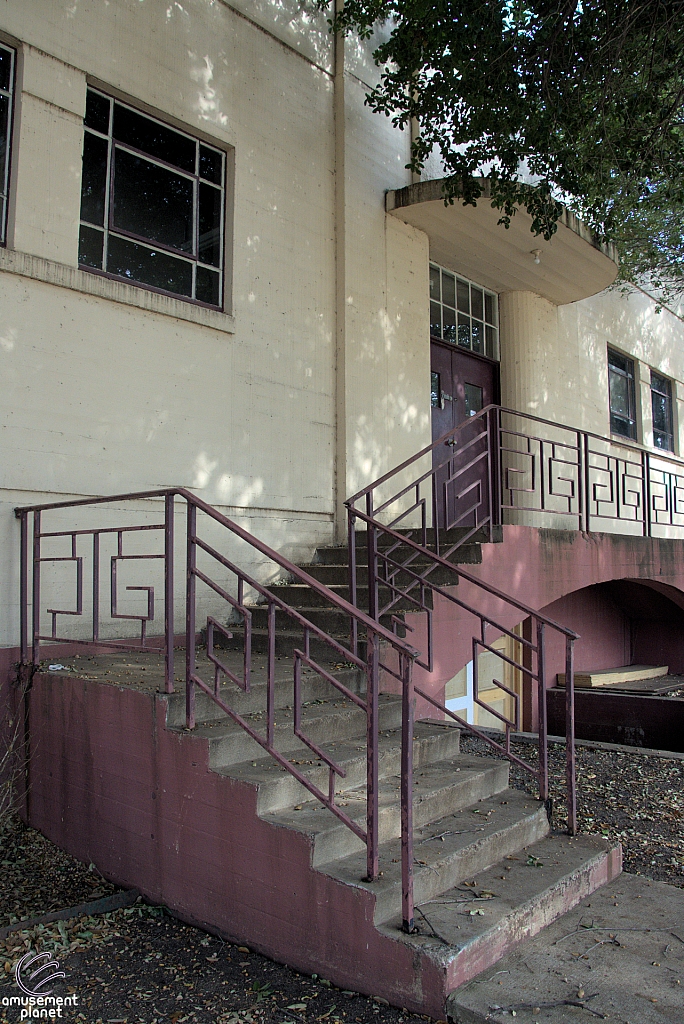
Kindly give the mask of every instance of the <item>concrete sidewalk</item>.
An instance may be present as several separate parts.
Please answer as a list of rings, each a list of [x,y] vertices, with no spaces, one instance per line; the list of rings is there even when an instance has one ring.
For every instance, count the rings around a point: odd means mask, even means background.
[[[458,1024],[504,1024],[514,1019],[521,1024],[563,1024],[604,1019],[614,1024],[684,1024],[684,889],[624,873],[499,962],[449,998],[449,1016]]]

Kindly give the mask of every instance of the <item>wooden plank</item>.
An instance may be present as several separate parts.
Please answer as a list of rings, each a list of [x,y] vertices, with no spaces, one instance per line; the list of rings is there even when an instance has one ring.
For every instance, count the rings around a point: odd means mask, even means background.
[[[655,679],[668,675],[668,666],[662,666],[658,667],[652,666],[637,665],[604,670],[576,672],[574,678],[575,687],[584,688],[594,688],[614,684],[623,684],[640,680]],[[565,673],[558,673],[557,678],[558,686],[565,687]]]

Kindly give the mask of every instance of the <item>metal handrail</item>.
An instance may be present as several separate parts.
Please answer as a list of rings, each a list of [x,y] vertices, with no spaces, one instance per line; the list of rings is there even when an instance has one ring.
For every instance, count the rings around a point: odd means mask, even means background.
[[[345,503],[348,510],[349,583],[352,600],[356,602],[356,521],[366,526],[369,599],[369,613],[376,618],[392,613],[401,600],[410,612],[423,613],[427,619],[427,650],[416,663],[430,673],[433,666],[432,599],[436,595],[474,616],[480,622],[480,634],[472,639],[472,658],[475,702],[485,707],[478,695],[478,654],[487,650],[522,673],[526,679],[537,684],[539,723],[539,755],[536,769],[511,752],[510,730],[520,728],[519,696],[495,678],[494,684],[514,701],[514,720],[487,706],[500,721],[506,736],[503,745],[473,726],[422,687],[411,682],[412,693],[508,758],[513,764],[537,775],[540,796],[550,813],[546,711],[545,631],[551,629],[563,638],[565,645],[566,693],[566,797],[569,833],[577,832],[574,729],[574,643],[579,635],[448,560],[461,546],[488,528],[490,540],[503,517],[502,482],[503,417],[507,411],[491,404],[356,493]],[[453,574],[454,582],[467,581],[479,596],[494,597],[532,623],[529,637],[519,637],[479,607],[471,591],[467,601],[457,596],[448,585],[438,586],[429,579],[436,569]],[[502,654],[487,643],[488,628],[514,639],[522,652],[519,661]],[[430,455],[431,463],[389,497],[385,493],[376,504],[376,492]],[[402,804],[412,805],[412,769],[410,765],[403,784]],[[401,832],[406,864],[412,864],[412,832],[408,828]],[[410,925],[412,906],[405,900],[404,925]],[[440,525],[446,528],[445,550],[441,550]],[[453,525],[460,525],[460,537],[448,535]],[[380,602],[380,588],[390,595],[383,606]],[[447,477],[439,493],[438,477],[445,472]],[[431,511],[433,538],[429,539],[428,516]],[[420,518],[418,525],[405,525],[411,516]],[[442,458],[438,457],[446,445],[450,452]],[[378,544],[380,536],[389,543],[383,548]],[[553,429],[570,429],[554,422]],[[466,507],[459,512],[458,501]]]
[[[412,664],[419,653],[406,642],[188,490],[180,487],[18,507],[14,510],[21,523],[21,664],[29,665],[28,591],[29,569],[29,516],[33,515],[32,665],[39,667],[41,641],[88,644],[98,647],[132,650],[148,650],[147,623],[154,619],[154,587],[129,587],[147,592],[147,615],[123,615],[116,610],[116,565],[125,558],[164,559],[164,620],[165,692],[174,693],[174,530],[175,498],[182,498],[187,505],[186,608],[185,654],[186,727],[195,727],[195,695],[197,687],[367,845],[367,878],[371,881],[378,877],[379,819],[379,752],[378,731],[380,671],[385,671],[399,680],[404,694],[410,693]],[[335,779],[346,775],[345,769],[305,734],[301,711],[302,668],[312,670],[367,714],[366,830],[335,804]],[[304,584],[354,623],[354,634],[363,627],[368,641],[365,659],[288,604],[198,535],[197,515],[199,511]],[[302,644],[293,650],[294,735],[328,766],[328,789],[325,793],[275,748],[275,667],[276,611],[285,615],[302,633]],[[215,668],[213,687],[198,676],[196,664],[196,584],[199,579],[245,620],[242,679],[222,664],[213,649],[215,631],[232,636],[212,615],[207,615],[207,658]],[[249,692],[251,669],[251,608],[244,604],[245,586],[253,589],[268,605],[266,692],[266,736],[262,735],[228,704],[219,687],[222,675]],[[148,498],[164,498],[164,522],[134,526],[42,531],[42,514],[55,510],[87,507]],[[139,644],[126,640],[102,640],[99,634],[100,588],[100,539],[105,534],[117,535],[117,553],[111,561],[112,617],[139,620],[141,631]],[[52,635],[41,634],[41,566],[44,561],[70,561],[76,563],[77,581],[76,610],[46,609],[52,616]],[[78,553],[78,538],[93,537],[93,626],[90,640],[77,640],[57,635],[57,616],[83,614],[83,556]],[[365,699],[354,693],[312,656],[311,638],[321,642],[340,658],[366,673]],[[164,531],[164,554],[125,554],[123,548],[124,535],[155,530]],[[237,578],[237,598],[196,565],[198,549]],[[71,540],[71,555],[44,559],[41,554],[42,539],[63,537]],[[392,649],[396,660],[391,664],[381,660],[381,643]]]
[[[594,439],[615,446],[627,448],[639,455],[646,454],[659,461],[669,462],[679,467],[684,471],[684,460],[672,453],[662,452],[657,449],[652,450],[634,443],[628,439],[608,437],[555,421],[548,420],[531,414],[494,404],[489,404],[473,416],[442,434],[439,438],[428,445],[357,492],[344,502],[347,506],[356,504],[359,500],[375,490],[436,449],[440,448],[450,437],[454,437],[478,419],[484,419],[489,413],[509,414],[551,427],[581,434],[585,437]],[[398,498],[415,486],[416,480],[402,489],[394,498]],[[430,469],[419,479],[424,480],[432,473]]]

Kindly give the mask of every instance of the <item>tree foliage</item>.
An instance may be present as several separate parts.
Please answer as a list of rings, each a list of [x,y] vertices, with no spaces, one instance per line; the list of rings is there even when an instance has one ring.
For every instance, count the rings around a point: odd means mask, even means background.
[[[380,0],[348,0],[332,23],[334,29],[370,38],[379,21],[386,29],[373,56],[381,69],[381,82],[366,98],[373,110],[391,117],[396,126],[420,125],[413,139],[410,167],[419,172],[430,153],[437,150],[447,171],[445,200],[475,204],[483,196],[483,174],[489,178],[492,204],[500,210],[505,225],[520,207],[529,211],[534,232],[550,239],[565,203],[604,239],[618,244],[625,279],[647,277],[657,285],[676,289],[684,285],[684,246],[680,229],[684,221],[684,1],[667,3],[656,0]]]

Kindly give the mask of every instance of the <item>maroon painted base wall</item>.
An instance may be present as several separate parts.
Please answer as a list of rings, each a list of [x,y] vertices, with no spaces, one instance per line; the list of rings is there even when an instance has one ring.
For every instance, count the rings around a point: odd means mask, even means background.
[[[165,697],[89,681],[37,674],[30,697],[31,748],[29,822],[82,861],[95,863],[104,876],[123,886],[138,886],[149,900],[165,904],[186,919],[206,926],[301,970],[323,974],[341,987],[359,990],[363,977],[366,992],[435,1017],[443,1016],[446,974],[425,958],[416,963],[409,947],[382,935],[373,926],[373,898],[363,889],[343,885],[311,868],[311,843],[303,834],[262,822],[256,815],[256,788],[209,771],[207,741],[192,735],[165,730]]]
[[[606,668],[632,664],[667,664],[672,672],[684,672],[684,615],[679,622],[649,622],[647,628],[635,631],[632,622],[610,597],[591,588],[614,581],[634,581],[642,585],[647,593],[664,596],[674,609],[684,609],[684,545],[682,541],[505,526],[502,543],[482,545],[482,565],[466,567],[469,572],[580,634],[574,651],[577,669]],[[433,673],[416,668],[416,682],[442,700],[446,683],[472,658],[472,636],[479,633],[479,619],[436,595],[433,617],[435,659]],[[520,612],[462,580],[454,593],[510,629],[523,619]],[[547,685],[555,685],[557,673],[565,670],[563,637],[547,630]],[[426,623],[424,615],[407,615],[407,619],[415,631],[409,634],[411,644],[426,650]],[[535,701],[527,700],[530,713],[523,727],[537,729]],[[418,707],[417,715],[435,714],[428,706]]]

